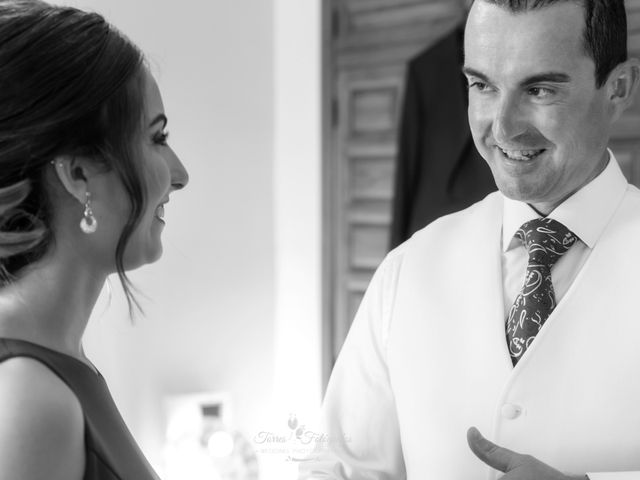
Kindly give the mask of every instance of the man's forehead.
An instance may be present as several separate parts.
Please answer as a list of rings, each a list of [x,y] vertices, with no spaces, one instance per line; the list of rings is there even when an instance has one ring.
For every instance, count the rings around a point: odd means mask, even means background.
[[[474,69],[519,70],[560,70],[564,67],[568,68],[577,61],[587,58],[584,48],[584,19],[581,6],[574,2],[562,2],[538,9],[514,13],[503,7],[481,0],[476,0],[469,15],[465,31],[465,65]]]
[[[585,20],[582,3],[568,0],[556,2],[542,7],[514,11],[505,6],[487,0],[475,0],[472,6],[466,23],[465,32],[467,36],[480,31],[499,33],[511,30],[526,35],[529,29],[521,29],[528,26],[540,32],[540,27],[546,27],[546,33],[558,32],[581,38],[584,32]],[[556,28],[562,26],[566,28]]]
[[[586,4],[586,0],[462,0],[465,5],[470,8],[477,3],[487,3],[495,5],[515,13],[539,9],[563,3],[573,3],[580,6],[581,8],[585,8]]]

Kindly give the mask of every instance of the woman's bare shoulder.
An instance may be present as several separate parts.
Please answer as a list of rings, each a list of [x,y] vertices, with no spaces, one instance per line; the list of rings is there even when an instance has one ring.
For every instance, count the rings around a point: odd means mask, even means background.
[[[24,357],[15,357],[0,363],[0,478],[19,478],[25,480],[64,480],[82,479],[85,465],[84,438],[84,420],[81,406],[76,396],[65,383],[44,365],[36,360]]]

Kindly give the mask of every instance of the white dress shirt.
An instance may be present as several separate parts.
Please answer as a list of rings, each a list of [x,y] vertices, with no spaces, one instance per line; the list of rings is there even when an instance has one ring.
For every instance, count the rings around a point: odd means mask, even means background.
[[[557,262],[552,268],[552,281],[554,288],[556,303],[560,302],[595,246],[602,232],[610,220],[619,200],[621,194],[628,186],[621,173],[613,153],[609,151],[611,160],[602,172],[592,181],[566,200],[547,216],[560,222],[578,237],[578,241]],[[525,222],[541,217],[534,209],[525,203],[510,199],[505,197],[504,202],[502,241],[502,270],[505,319],[524,282],[528,260],[528,253],[522,241],[514,234]]]

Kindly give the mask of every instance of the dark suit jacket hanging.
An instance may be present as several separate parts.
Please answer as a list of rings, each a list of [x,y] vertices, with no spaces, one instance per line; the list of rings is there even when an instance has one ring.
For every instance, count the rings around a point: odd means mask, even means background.
[[[497,189],[490,170],[474,146],[467,120],[467,107],[468,103],[466,81],[461,71],[463,63],[463,32],[461,26],[434,45],[411,60],[407,70],[405,94],[399,135],[391,234],[391,248],[396,247],[415,232],[440,216],[460,210],[483,198],[486,194]]]

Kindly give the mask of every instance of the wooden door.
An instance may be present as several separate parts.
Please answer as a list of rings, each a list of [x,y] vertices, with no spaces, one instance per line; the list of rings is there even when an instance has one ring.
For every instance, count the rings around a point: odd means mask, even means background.
[[[325,144],[324,178],[325,216],[324,283],[325,294],[324,377],[326,381],[372,275],[388,250],[398,119],[402,102],[405,68],[409,60],[447,34],[463,20],[466,0],[326,0],[325,5]],[[611,143],[625,173],[633,183],[640,185],[640,100],[621,118]],[[640,0],[628,0],[630,40],[629,47],[632,54],[640,57]]]
[[[325,244],[325,375],[326,380],[343,342],[359,303],[373,273],[388,250],[398,118],[402,99],[405,67],[409,59],[445,35],[463,20],[463,1],[445,0],[331,0],[326,2],[327,36],[325,45],[327,57],[325,73],[326,97],[329,122],[325,124]]]

